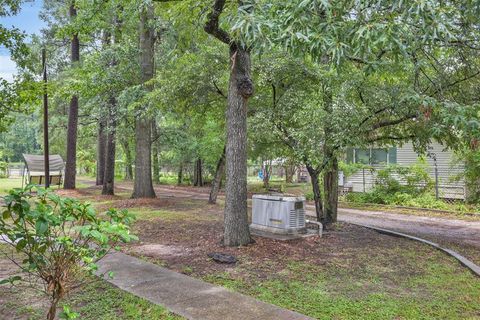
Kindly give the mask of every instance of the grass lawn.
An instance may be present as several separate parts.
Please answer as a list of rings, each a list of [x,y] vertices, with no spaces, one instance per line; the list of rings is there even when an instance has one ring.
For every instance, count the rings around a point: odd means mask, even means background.
[[[22,179],[20,178],[15,177],[11,177],[9,178],[0,178],[0,196],[6,195],[10,189],[17,188],[21,188],[22,186]],[[86,183],[86,181],[89,181],[93,179],[89,177],[83,178],[85,177],[80,177],[76,184],[78,189],[79,188],[87,188],[90,184]],[[56,190],[59,186],[53,186],[52,189]]]
[[[22,186],[22,182],[21,178],[0,178],[0,196],[8,193],[8,190],[15,188],[19,188]]]
[[[298,261],[289,261],[286,267],[279,274],[263,279],[252,280],[252,271],[240,270],[204,276],[206,280],[255,297],[261,300],[320,319],[479,319],[480,309],[477,302],[480,298],[480,285],[478,279],[467,272],[459,270],[450,259],[429,253],[425,249],[414,248],[410,250],[398,249],[399,257],[410,259],[408,268],[414,268],[409,275],[394,272],[388,262],[378,257],[369,260],[367,265],[350,268],[338,264],[327,267]],[[430,257],[424,260],[417,255],[423,253]],[[356,257],[364,262],[368,257]],[[403,265],[398,271],[407,269]]]
[[[130,320],[146,319],[157,320],[177,320],[184,319],[169,312],[164,308],[137,297],[113,286],[108,283],[101,280],[97,280],[92,283],[81,287],[71,294],[64,303],[80,315],[78,319],[93,320],[129,319]],[[0,295],[5,297],[0,299],[0,314],[6,317],[1,319],[35,320],[45,319],[47,308],[47,302],[44,297],[34,291],[26,289],[18,290],[14,288],[6,288],[0,286]]]

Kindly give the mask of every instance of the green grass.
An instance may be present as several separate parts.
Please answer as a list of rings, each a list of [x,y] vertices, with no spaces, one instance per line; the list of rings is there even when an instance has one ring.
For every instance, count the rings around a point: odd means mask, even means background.
[[[142,298],[137,297],[116,287],[105,281],[95,277],[88,276],[80,287],[71,292],[59,305],[59,311],[65,305],[69,306],[71,310],[79,314],[77,319],[88,320],[108,320],[112,319],[123,320],[135,320],[139,319],[152,320],[179,320],[184,318],[171,313],[163,307],[152,303]],[[7,315],[14,319],[21,319],[38,320],[45,319],[48,306],[48,300],[40,291],[28,286],[16,287],[12,287],[8,285],[0,285],[0,309],[0,319]],[[12,250],[10,246],[0,243],[0,259],[6,259],[1,253],[11,254]],[[0,261],[1,264],[6,261]]]
[[[22,186],[22,182],[21,178],[1,178],[0,181],[0,195],[4,195],[8,194],[8,190],[15,188],[19,188]]]
[[[398,268],[410,271],[406,274],[399,273],[388,264],[391,252],[387,252],[388,256],[376,254],[368,255],[361,251],[357,267],[341,267],[346,262],[339,259],[337,264],[328,264],[324,266],[315,265],[300,261],[291,261],[286,269],[266,277],[257,277],[245,270],[237,270],[233,272],[214,273],[204,277],[205,280],[254,297],[267,302],[319,319],[459,319],[480,319],[480,280],[461,266],[456,261],[436,252],[431,252],[432,249],[415,246],[410,250],[398,248],[394,250],[406,264]]]
[[[81,287],[60,303],[59,310],[65,305],[69,306],[70,310],[80,314],[77,319],[88,320],[108,320],[112,319],[125,320],[135,320],[139,319],[152,320],[178,320],[183,318],[173,314],[163,307],[158,305],[153,304],[146,300],[135,296],[120,289],[102,280],[97,279],[92,282]],[[8,308],[9,312],[15,310],[16,318],[21,319],[38,320],[45,319],[47,303],[45,299],[41,297],[40,293],[29,290],[22,290],[22,292],[16,292],[11,289],[4,292],[0,286],[0,293],[7,295],[11,298],[4,305],[0,307],[0,311],[4,308]],[[38,302],[40,298],[44,301],[42,303]],[[36,304],[31,302],[36,300]]]
[[[98,280],[77,291],[71,298],[66,301],[66,304],[70,305],[76,312],[80,313],[80,319],[104,320],[117,319],[142,319],[149,320],[147,319],[157,320],[155,319],[167,320],[184,319],[169,312],[163,307],[153,304],[143,299],[130,294],[115,287],[106,282]]]
[[[147,208],[141,208],[135,207],[137,208],[129,209],[130,213],[134,214],[137,220],[151,220],[158,219],[168,221],[202,221],[215,220],[216,216],[212,214],[212,215],[203,214],[199,215],[197,210],[176,211],[172,210],[158,210]]]
[[[10,189],[17,188],[21,188],[22,186],[22,179],[20,178],[15,178],[9,177],[11,178],[0,178],[0,196],[6,195]],[[76,187],[80,189],[85,188],[89,186],[88,184],[77,181],[76,183]],[[58,189],[58,186],[51,187],[55,190]]]

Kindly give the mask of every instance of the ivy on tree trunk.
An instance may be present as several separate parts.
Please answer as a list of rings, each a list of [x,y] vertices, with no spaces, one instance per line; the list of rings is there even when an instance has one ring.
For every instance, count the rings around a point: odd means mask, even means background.
[[[324,192],[325,196],[324,211],[324,215],[322,221],[323,225],[328,225],[337,222],[338,195],[338,161],[336,157],[332,157],[330,167],[325,171],[324,176]]]

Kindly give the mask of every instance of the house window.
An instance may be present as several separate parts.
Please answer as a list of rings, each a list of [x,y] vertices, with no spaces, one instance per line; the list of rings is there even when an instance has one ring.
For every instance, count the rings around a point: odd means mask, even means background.
[[[354,155],[355,155],[354,159],[354,163],[367,164],[371,163],[370,162],[370,149],[354,149]]]
[[[364,149],[354,148],[354,163],[369,164],[389,164],[389,151],[386,149],[372,148],[368,149]]]
[[[371,151],[371,164],[388,164],[388,151],[385,149],[370,149]]]

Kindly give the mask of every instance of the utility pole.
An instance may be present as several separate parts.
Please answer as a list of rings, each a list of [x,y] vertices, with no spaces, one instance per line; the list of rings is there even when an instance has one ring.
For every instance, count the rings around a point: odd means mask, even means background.
[[[46,50],[45,47],[42,51],[43,78],[44,85],[43,92],[44,90],[43,97],[43,115],[44,137],[44,162],[45,170],[44,168],[45,174],[45,188],[48,188],[50,185],[50,178],[49,155],[49,148],[48,125],[48,102],[47,81],[47,77],[46,54]]]

